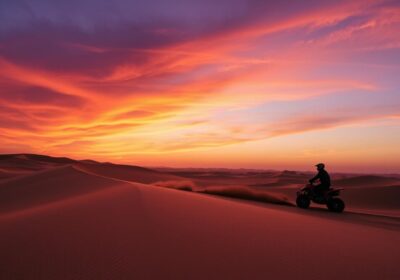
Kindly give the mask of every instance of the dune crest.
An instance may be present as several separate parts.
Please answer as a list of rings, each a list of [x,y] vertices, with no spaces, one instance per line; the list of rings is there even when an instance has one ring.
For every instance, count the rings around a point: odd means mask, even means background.
[[[119,165],[108,163],[95,163],[79,162],[74,164],[74,167],[80,170],[85,172],[102,176],[121,180],[126,181],[130,181],[139,183],[148,184],[154,183],[160,181],[172,180],[176,181],[185,179],[176,176],[141,167],[135,166],[123,165]]]
[[[0,214],[8,213],[13,211],[24,210],[45,204],[88,193],[115,186],[116,182],[111,179],[96,177],[78,171],[71,166],[67,165],[46,170],[20,177],[14,178],[0,184]]]

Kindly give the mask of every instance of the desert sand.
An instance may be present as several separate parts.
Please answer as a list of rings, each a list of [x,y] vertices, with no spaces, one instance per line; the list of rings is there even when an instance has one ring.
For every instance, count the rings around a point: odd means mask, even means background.
[[[285,171],[281,172],[267,171],[263,172],[200,170],[155,170],[139,167],[30,155],[0,155],[0,279],[294,279],[400,279],[400,250],[399,179],[391,176],[336,175],[334,184],[344,186],[343,198],[348,206],[343,214],[332,213],[320,206],[305,210],[291,206],[296,190],[310,174]],[[269,203],[206,194],[200,192],[214,188],[223,188],[227,191],[242,188],[256,196],[263,195]]]

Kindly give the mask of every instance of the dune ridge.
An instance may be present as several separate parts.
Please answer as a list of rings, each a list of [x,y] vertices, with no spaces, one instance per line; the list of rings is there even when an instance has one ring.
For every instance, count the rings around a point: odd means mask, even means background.
[[[92,192],[105,188],[112,187],[115,185],[115,180],[95,177],[90,175],[76,170],[70,165],[44,170],[24,176],[11,179],[5,182],[0,183],[0,213],[5,213],[37,206]],[[67,183],[68,187],[64,187]]]
[[[176,180],[187,180],[180,177],[160,172],[146,168],[135,166],[122,165],[118,165],[107,163],[97,164],[91,164],[80,162],[74,164],[75,168],[93,174],[95,174],[111,178],[140,183],[149,184],[154,183],[159,181]]]

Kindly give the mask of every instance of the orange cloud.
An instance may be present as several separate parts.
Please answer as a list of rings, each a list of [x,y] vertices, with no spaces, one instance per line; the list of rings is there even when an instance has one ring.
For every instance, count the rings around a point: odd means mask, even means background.
[[[36,44],[44,46],[48,43],[51,55],[44,56],[43,63],[33,54],[22,59],[2,45],[2,50],[8,50],[0,58],[0,99],[1,103],[0,144],[36,151],[114,158],[126,154],[159,154],[194,151],[247,143],[273,137],[356,124],[393,116],[393,110],[385,112],[387,104],[392,103],[395,98],[392,90],[398,85],[389,72],[374,75],[356,63],[352,64],[352,57],[364,44],[376,51],[381,46],[396,48],[399,41],[395,30],[399,23],[398,8],[385,7],[385,1],[352,1],[338,4],[332,3],[315,8],[276,17],[239,20],[232,28],[221,27],[193,36],[173,37],[180,33],[175,30],[155,28],[151,34],[141,34],[148,42],[142,46],[136,42],[124,41],[120,37],[114,38],[108,33],[92,31],[92,39],[80,34],[62,40],[56,36]],[[310,116],[307,105],[294,116],[288,111],[284,118],[275,112],[267,112],[257,119],[253,117],[262,104],[275,101],[291,104],[297,101],[314,101],[333,95],[349,95],[349,99],[355,94],[364,93],[372,112],[357,109],[357,100],[353,106],[358,115],[340,113],[332,117],[326,115]],[[384,94],[379,110],[374,111],[371,95]],[[109,34],[112,44],[94,37]],[[369,60],[387,64],[382,57],[370,56]],[[222,119],[231,110],[239,115],[231,119]],[[337,66],[343,61],[355,69],[352,73],[346,66]],[[60,26],[60,31],[69,34],[75,31]],[[44,37],[54,34],[46,30],[40,33]],[[26,41],[17,38],[13,44],[20,45]],[[24,58],[24,47],[15,52]],[[334,110],[344,104],[332,104]]]

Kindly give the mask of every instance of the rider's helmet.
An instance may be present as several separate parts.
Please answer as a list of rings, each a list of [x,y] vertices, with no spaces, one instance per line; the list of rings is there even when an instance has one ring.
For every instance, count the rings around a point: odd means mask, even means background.
[[[319,163],[315,165],[316,167],[324,169],[322,168],[325,168],[325,164],[323,163]]]

